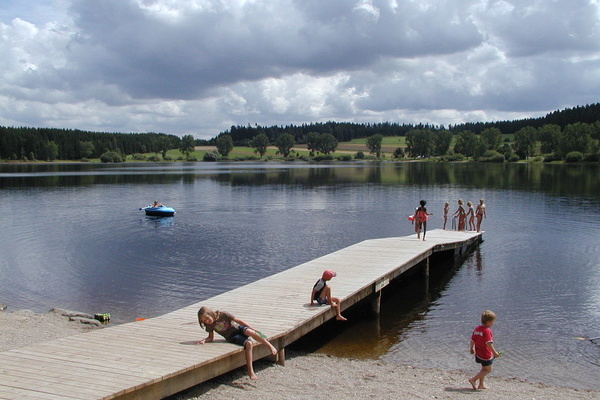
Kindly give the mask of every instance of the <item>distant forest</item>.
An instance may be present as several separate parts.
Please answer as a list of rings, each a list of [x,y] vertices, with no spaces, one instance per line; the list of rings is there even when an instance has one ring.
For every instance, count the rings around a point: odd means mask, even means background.
[[[180,147],[182,139],[178,136],[159,133],[142,133],[138,134],[130,133],[107,133],[76,130],[47,128],[33,128],[21,127],[17,128],[0,126],[0,160],[76,160],[94,158],[99,158],[103,153],[112,152],[125,155],[139,153],[160,153],[167,150]]]
[[[591,105],[579,106],[550,113],[543,117],[523,119],[511,121],[483,122],[475,122],[453,125],[448,127],[425,124],[401,124],[388,122],[363,124],[343,122],[334,122],[303,124],[299,126],[292,125],[263,127],[258,125],[238,126],[233,126],[228,130],[221,132],[218,136],[230,135],[235,145],[250,145],[251,140],[256,136],[264,132],[272,143],[282,134],[287,133],[292,135],[296,143],[306,143],[307,134],[311,132],[332,134],[340,142],[346,142],[353,139],[369,137],[378,134],[384,136],[405,136],[409,132],[415,130],[429,130],[436,131],[447,130],[454,134],[465,131],[469,131],[477,135],[481,134],[485,129],[496,128],[503,134],[513,134],[526,127],[540,128],[545,125],[556,125],[563,129],[568,125],[578,123],[592,124],[600,120],[600,102]],[[209,143],[214,144],[217,138],[213,138]]]
[[[543,117],[508,121],[465,123],[447,127],[424,124],[374,123],[365,124],[342,122],[312,123],[308,124],[264,127],[256,125],[234,126],[209,140],[194,139],[192,135],[179,136],[162,133],[107,133],[67,129],[16,127],[0,127],[0,160],[82,160],[101,157],[109,153],[116,157],[148,153],[162,154],[165,160],[167,150],[179,149],[188,157],[194,145],[215,145],[223,136],[229,136],[235,145],[252,147],[254,138],[260,135],[267,138],[266,144],[275,142],[282,136],[292,137],[294,143],[306,144],[311,135],[333,136],[338,142],[346,142],[353,139],[380,136],[407,136],[407,152],[413,156],[445,155],[447,151],[461,153],[466,156],[477,155],[473,136],[484,140],[491,134],[493,140],[487,146],[488,150],[500,151],[497,141],[498,134],[515,134],[515,142],[501,153],[508,155],[513,152],[524,158],[534,155],[535,142],[541,143],[541,154],[557,153],[562,159],[568,151],[576,150],[584,153],[597,152],[600,130],[600,102],[552,112]],[[436,137],[455,137],[458,141],[458,147],[439,146],[440,151],[431,150],[432,135]],[[580,144],[574,142],[582,136],[585,140]],[[420,140],[428,135],[427,141]]]

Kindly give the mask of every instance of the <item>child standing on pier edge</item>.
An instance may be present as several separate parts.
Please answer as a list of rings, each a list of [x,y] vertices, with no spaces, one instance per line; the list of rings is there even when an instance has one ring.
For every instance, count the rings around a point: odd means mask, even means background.
[[[426,201],[421,199],[420,205],[416,210],[414,217],[415,223],[416,223],[416,227],[417,239],[420,239],[420,234],[422,228],[423,230],[423,240],[425,240],[427,225],[428,216],[433,214],[427,212],[426,206]]]
[[[446,230],[446,226],[449,209],[449,203],[447,202],[444,203],[443,216],[443,229]]]
[[[470,344],[470,353],[475,355],[475,359],[477,363],[481,364],[481,369],[478,374],[471,378],[469,382],[474,390],[481,389],[487,389],[484,383],[484,379],[492,370],[492,363],[495,357],[501,356],[495,349],[493,343],[493,335],[491,328],[495,322],[496,316],[492,311],[486,310],[481,314],[481,324],[475,328],[472,334]],[[479,385],[477,387],[477,381],[479,381]]]
[[[340,321],[346,321],[347,319],[341,315],[341,303],[339,299],[331,296],[331,288],[327,286],[327,282],[337,275],[335,272],[330,270],[325,270],[322,275],[321,279],[318,280],[313,287],[311,294],[311,300],[310,302],[311,306],[314,305],[315,300],[318,305],[328,304],[335,310],[336,314],[336,319]]]
[[[277,352],[276,348],[264,337],[256,331],[250,328],[248,324],[229,313],[224,311],[214,311],[207,307],[202,306],[198,312],[198,321],[201,327],[205,329],[209,333],[208,337],[195,344],[202,344],[213,341],[215,331],[225,338],[228,342],[244,346],[247,368],[250,379],[254,380],[258,379],[253,369],[253,354],[252,356],[253,343],[249,338],[255,339],[269,348],[272,355],[275,356]]]

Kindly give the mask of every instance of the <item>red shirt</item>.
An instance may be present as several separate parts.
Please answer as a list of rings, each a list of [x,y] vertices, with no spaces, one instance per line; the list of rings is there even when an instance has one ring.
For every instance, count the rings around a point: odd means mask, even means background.
[[[475,353],[478,358],[482,360],[490,360],[494,358],[493,352],[487,347],[486,343],[493,343],[493,334],[490,328],[483,325],[480,325],[474,329],[471,339],[475,344]]]

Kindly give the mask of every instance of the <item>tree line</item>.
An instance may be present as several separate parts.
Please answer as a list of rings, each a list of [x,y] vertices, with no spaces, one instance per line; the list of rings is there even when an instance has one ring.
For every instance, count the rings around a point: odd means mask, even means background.
[[[0,160],[74,160],[94,158],[99,158],[107,152],[123,155],[139,153],[165,153],[168,149],[180,148],[183,139],[174,135],[159,133],[131,133],[127,134],[94,132],[77,130],[48,128],[6,127],[0,126]]]
[[[405,136],[406,148],[398,147],[393,154],[393,158],[402,158],[406,155],[414,158],[441,157],[446,160],[460,160],[471,157],[483,161],[497,162],[514,161],[535,156],[543,156],[544,161],[564,160],[569,161],[600,161],[600,103],[583,107],[578,107],[548,114],[545,118],[531,119],[509,122],[485,123],[456,125],[448,128],[424,125],[368,124],[336,123],[332,122],[280,128],[243,127],[232,127],[230,131],[224,132],[214,139],[219,153],[226,157],[236,143],[251,147],[262,157],[270,144],[276,146],[279,153],[286,157],[296,142],[305,144],[313,157],[314,153],[327,155],[335,151],[339,141],[335,132],[353,135],[350,131],[352,127],[359,127],[354,133],[378,132],[367,136],[366,145],[370,153],[380,158],[383,138],[393,132]],[[514,138],[510,140],[498,126],[506,128],[510,125],[510,129],[520,128],[509,134]],[[578,121],[571,123],[566,123],[580,119],[587,122]],[[248,139],[246,135],[256,134]],[[381,128],[387,135],[380,133]],[[317,129],[306,132],[307,129]]]
[[[207,144],[216,145],[219,154],[227,156],[235,145],[252,147],[262,157],[270,145],[276,146],[280,155],[288,157],[296,143],[305,144],[311,154],[329,155],[336,150],[339,142],[345,142],[357,138],[367,138],[367,146],[372,154],[380,157],[383,136],[405,136],[406,148],[397,148],[393,157],[402,158],[406,153],[412,157],[442,156],[448,159],[458,159],[462,156],[494,161],[543,155],[546,160],[568,159],[569,153],[577,153],[575,158],[593,160],[598,157],[600,133],[600,103],[552,112],[540,118],[483,123],[468,123],[446,127],[427,124],[370,123],[364,124],[341,122],[332,122],[270,127],[252,126],[234,126],[208,141],[196,139],[190,134],[182,137],[161,133],[108,133],[54,128],[0,127],[0,160],[74,160],[98,158],[106,162],[118,162],[126,155],[150,153],[161,154],[165,160],[169,149],[179,149],[186,159],[193,161],[194,146]],[[512,140],[506,139],[506,134],[512,136]]]
[[[448,131],[454,135],[464,131],[470,131],[478,136],[486,129],[497,128],[501,133],[511,135],[526,127],[538,128],[549,124],[556,125],[563,129],[569,124],[584,123],[593,124],[600,119],[600,102],[590,105],[580,106],[552,112],[543,117],[523,119],[511,121],[480,122],[451,125],[447,128],[429,124],[402,124],[389,122],[360,124],[360,123],[341,122],[309,123],[300,125],[274,126],[267,127],[258,125],[232,126],[209,141],[210,145],[215,145],[218,137],[227,135],[231,137],[235,145],[242,146],[250,146],[253,139],[260,134],[265,134],[272,144],[283,134],[288,134],[292,135],[296,143],[307,143],[308,133],[330,134],[339,142],[346,142],[353,139],[369,137],[378,134],[384,137],[393,136],[405,136],[408,132],[416,130]]]
[[[559,125],[551,124],[542,125],[538,128],[527,126],[516,131],[512,140],[504,137],[499,129],[494,127],[484,129],[479,135],[469,130],[464,130],[454,135],[449,130],[412,130],[406,134],[406,152],[413,157],[422,157],[441,156],[447,159],[460,159],[464,157],[472,157],[483,161],[502,162],[506,160],[514,161],[535,156],[543,156],[544,161],[564,160],[569,161],[599,161],[600,155],[600,119],[593,123],[583,123],[579,122],[566,125],[563,129]],[[450,146],[454,137],[454,147]]]

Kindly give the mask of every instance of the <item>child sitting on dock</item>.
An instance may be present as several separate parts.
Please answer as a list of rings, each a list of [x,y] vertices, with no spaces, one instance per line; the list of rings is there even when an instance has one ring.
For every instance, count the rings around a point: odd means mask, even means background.
[[[347,319],[341,315],[341,303],[339,299],[331,296],[331,288],[327,286],[327,282],[337,275],[335,272],[330,270],[325,270],[323,273],[321,278],[317,281],[313,287],[311,294],[311,306],[314,305],[315,300],[318,305],[328,304],[335,310],[336,314],[336,319],[340,321],[346,321]]]
[[[470,353],[475,355],[475,359],[477,363],[481,364],[481,369],[478,374],[471,378],[469,382],[474,390],[481,389],[487,389],[484,383],[484,379],[492,370],[492,363],[495,357],[501,356],[495,349],[493,343],[493,335],[491,328],[495,322],[496,316],[492,311],[486,310],[481,314],[481,324],[475,328],[472,334],[470,344]],[[477,387],[477,381],[479,381],[479,385]]]
[[[202,344],[213,341],[215,331],[225,338],[228,342],[244,346],[247,368],[250,379],[254,380],[258,379],[253,369],[253,359],[252,350],[254,345],[250,338],[254,339],[268,347],[273,356],[277,355],[277,350],[268,340],[243,321],[229,313],[224,311],[214,311],[207,307],[203,306],[198,312],[198,321],[201,327],[205,329],[208,333],[208,337],[195,344]]]

